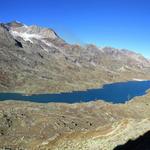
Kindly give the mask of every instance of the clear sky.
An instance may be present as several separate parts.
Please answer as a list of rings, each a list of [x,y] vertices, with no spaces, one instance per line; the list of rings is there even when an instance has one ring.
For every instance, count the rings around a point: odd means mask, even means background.
[[[111,46],[117,48],[124,48],[135,51],[141,53],[145,56],[150,58],[150,0],[0,0],[0,22],[7,22],[15,20],[22,22],[28,25],[35,24],[52,28],[64,39],[68,42],[73,43],[79,43],[83,44],[88,43],[96,44],[98,46]]]

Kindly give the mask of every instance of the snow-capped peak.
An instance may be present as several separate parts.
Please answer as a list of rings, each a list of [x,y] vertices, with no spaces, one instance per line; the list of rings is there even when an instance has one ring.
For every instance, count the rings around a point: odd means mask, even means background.
[[[10,32],[16,39],[16,37],[20,37],[24,39],[26,41],[30,41],[32,44],[33,42],[32,38],[33,39],[39,39],[37,40],[42,39],[40,40],[47,38],[54,39],[58,37],[56,33],[53,30],[46,28],[39,27],[34,25],[30,26],[25,25],[23,24],[22,26],[16,27],[12,27],[10,28]]]
[[[36,34],[31,34],[24,32],[19,32],[12,30],[9,32],[15,37],[20,37],[24,39],[24,41],[31,41],[29,42],[33,43],[32,39],[35,38],[33,39],[38,39],[38,40],[42,38],[40,35]]]

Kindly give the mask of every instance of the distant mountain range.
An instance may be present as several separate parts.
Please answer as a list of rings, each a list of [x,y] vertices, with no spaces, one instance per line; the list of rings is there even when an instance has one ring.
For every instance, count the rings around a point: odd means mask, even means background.
[[[58,35],[56,32],[49,28],[45,28],[34,25],[28,26],[19,22],[14,21],[9,23],[1,23],[0,26],[0,91],[12,91],[28,93],[55,92],[60,92],[76,90],[84,90],[90,88],[97,87],[105,83],[118,81],[131,80],[134,78],[141,79],[150,79],[150,60],[146,59],[141,55],[131,51],[123,49],[117,49],[109,47],[100,48],[94,45],[87,45],[83,46],[77,45],[72,45],[67,43],[62,39]]]

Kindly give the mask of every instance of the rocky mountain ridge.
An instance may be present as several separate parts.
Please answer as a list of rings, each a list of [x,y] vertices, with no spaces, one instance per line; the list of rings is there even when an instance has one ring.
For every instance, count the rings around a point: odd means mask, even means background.
[[[83,46],[77,45],[72,45],[67,43],[62,39],[51,29],[35,26],[37,25],[28,26],[21,23],[15,22],[11,22],[6,24],[2,23],[0,26],[0,91],[5,91],[29,93],[50,92],[60,92],[76,90],[84,90],[90,88],[97,87],[105,83],[118,81],[131,80],[134,78],[149,79],[150,65],[150,60],[146,59],[142,55],[126,50],[120,50],[113,48],[109,47],[99,48],[94,45],[87,45]]]

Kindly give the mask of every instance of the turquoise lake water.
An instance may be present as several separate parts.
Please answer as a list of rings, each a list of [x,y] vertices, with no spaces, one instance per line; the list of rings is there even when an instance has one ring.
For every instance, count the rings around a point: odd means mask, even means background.
[[[145,94],[148,89],[150,89],[150,81],[130,81],[126,82],[121,82],[109,84],[105,84],[103,87],[104,88],[90,89],[86,91],[77,91],[69,93],[51,94],[35,94],[30,96],[26,96],[22,94],[16,93],[0,93],[0,99],[1,101],[6,100],[14,100],[29,101],[42,103],[55,102],[75,103],[80,102],[86,102],[90,101],[99,100],[100,99],[108,102],[117,103],[123,103],[135,97],[136,96],[141,96]]]

